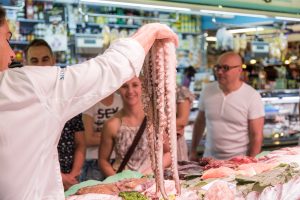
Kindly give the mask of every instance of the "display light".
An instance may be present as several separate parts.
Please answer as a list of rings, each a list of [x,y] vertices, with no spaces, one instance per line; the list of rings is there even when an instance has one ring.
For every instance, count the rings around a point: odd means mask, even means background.
[[[234,34],[235,33],[242,33],[251,32],[262,31],[265,29],[262,27],[257,27],[255,28],[251,27],[253,28],[248,28],[236,29],[228,30],[229,32]]]
[[[217,41],[217,38],[213,36],[208,36],[207,38],[206,36],[206,41],[210,41],[213,42]]]
[[[263,18],[267,18],[269,17],[265,15],[253,14],[244,13],[232,12],[223,11],[209,10],[200,10],[201,13],[208,14],[220,15],[235,16],[241,16],[254,17]]]
[[[253,65],[256,64],[257,61],[254,59],[252,59],[248,62],[251,62],[249,63]]]
[[[116,6],[129,7],[141,8],[145,10],[157,9],[161,10],[176,11],[183,11],[188,12],[192,10],[188,8],[176,7],[166,6],[158,5],[154,5],[138,3],[120,2],[118,1],[98,0],[80,0],[80,2],[88,3],[103,4],[112,6]]]
[[[300,18],[296,18],[286,17],[277,16],[274,18],[280,20],[293,21],[300,21]]]

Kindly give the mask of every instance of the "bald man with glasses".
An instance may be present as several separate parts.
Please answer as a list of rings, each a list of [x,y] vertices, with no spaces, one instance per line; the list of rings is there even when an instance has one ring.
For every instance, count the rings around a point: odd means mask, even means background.
[[[243,155],[254,157],[261,151],[263,136],[264,114],[264,109],[260,94],[250,86],[243,82],[240,78],[242,70],[242,60],[240,56],[233,52],[227,52],[220,56],[217,63],[213,68],[217,81],[209,84],[203,89],[200,97],[199,112],[194,125],[190,160],[197,160],[197,153],[196,149],[203,134],[206,127],[206,133],[204,157],[211,157],[222,160],[229,159],[236,156]]]

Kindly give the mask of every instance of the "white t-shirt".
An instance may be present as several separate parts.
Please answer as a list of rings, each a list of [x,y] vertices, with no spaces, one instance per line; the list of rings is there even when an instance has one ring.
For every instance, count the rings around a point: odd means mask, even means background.
[[[144,59],[145,54],[143,48],[138,42],[133,39],[121,39],[112,44],[108,50],[102,55],[83,63],[66,68],[46,67],[34,67],[28,66],[16,69],[9,69],[0,73],[0,200],[64,200],[64,194],[57,151],[57,146],[60,136],[62,130],[66,121],[90,107],[119,88],[125,82],[129,80],[135,75],[139,75]]]
[[[88,115],[94,119],[94,122],[93,127],[95,132],[101,132],[104,122],[111,117],[122,108],[123,104],[122,99],[119,94],[114,93],[113,101],[112,104],[107,106],[100,102],[100,101],[92,107],[83,113],[84,114]],[[98,159],[98,147],[94,146],[96,147],[88,147],[86,150],[86,159]]]
[[[219,159],[227,159],[239,155],[246,155],[249,143],[248,120],[252,119],[256,119],[264,116],[264,109],[260,94],[255,89],[244,83],[242,85],[239,89],[225,96],[223,92],[219,87],[218,82],[214,82],[207,85],[204,89],[200,97],[200,110],[205,112],[207,133],[206,138],[204,157],[205,156],[213,157]]]

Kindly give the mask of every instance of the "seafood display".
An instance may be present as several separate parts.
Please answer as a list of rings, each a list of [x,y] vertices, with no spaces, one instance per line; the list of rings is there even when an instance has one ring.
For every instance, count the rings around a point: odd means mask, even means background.
[[[300,172],[299,168],[300,146],[278,149],[262,157],[256,159],[245,156],[238,156],[228,160],[217,160],[210,158],[202,158],[197,162],[187,161],[178,163],[178,169],[183,175],[180,182],[181,194],[177,195],[175,181],[171,180],[164,180],[163,182],[165,191],[168,199],[177,200],[226,200],[263,200],[278,199],[300,200]],[[155,178],[145,177],[141,175],[134,178],[121,179],[115,182],[108,181],[95,185],[87,186],[83,183],[84,186],[76,192],[77,195],[70,196],[66,200],[78,200],[105,199],[110,195],[112,199],[131,199],[127,196],[134,196],[134,200],[141,199],[163,199],[157,193],[157,186]],[[123,177],[127,172],[122,172]],[[122,174],[118,174],[114,176],[119,176]],[[127,198],[124,198],[124,192]]]

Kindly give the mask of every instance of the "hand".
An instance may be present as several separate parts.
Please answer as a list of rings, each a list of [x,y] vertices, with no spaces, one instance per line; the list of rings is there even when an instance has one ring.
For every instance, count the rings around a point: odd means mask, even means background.
[[[153,174],[153,172],[151,166],[148,168],[146,169],[141,173],[145,176]]]
[[[143,26],[131,37],[136,40],[142,45],[144,49],[146,54],[148,54],[147,53],[157,38],[158,39],[164,39],[172,41],[177,47],[178,45],[178,38],[177,36],[172,29],[171,29],[166,25],[158,23],[151,23]]]
[[[69,189],[70,187],[78,183],[78,182],[75,176],[71,175],[72,174],[67,174],[61,173],[62,177],[63,185],[65,190]]]
[[[177,129],[177,139],[183,136],[184,134],[184,129]]]
[[[189,156],[189,160],[192,161],[198,161],[198,159],[197,152],[195,151],[191,151],[190,155]]]
[[[157,30],[157,34],[155,39],[167,39],[172,41],[173,43],[174,41],[175,46],[178,47],[179,41],[178,42],[178,37],[171,28],[170,29],[167,25],[158,23],[151,23],[150,25],[149,23],[149,28],[152,28]]]

